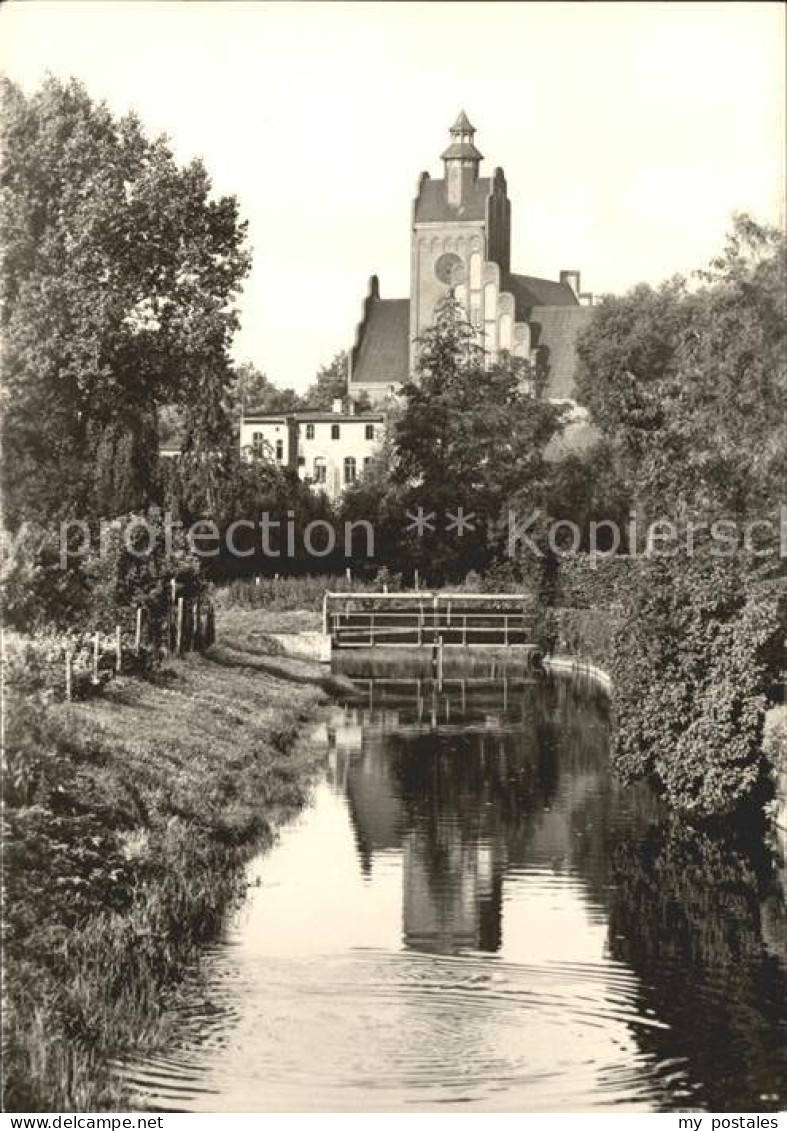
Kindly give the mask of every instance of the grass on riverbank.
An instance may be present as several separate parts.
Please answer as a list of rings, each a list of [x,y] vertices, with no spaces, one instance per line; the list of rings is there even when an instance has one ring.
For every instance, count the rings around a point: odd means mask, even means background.
[[[326,674],[318,665],[271,655],[261,632],[270,626],[261,614],[236,612],[225,617],[219,642],[206,656],[191,655],[166,665],[148,679],[120,677],[91,703],[47,703],[19,698],[8,704],[5,867],[6,873],[4,1071],[5,1111],[124,1110],[129,1100],[106,1068],[110,1058],[130,1049],[151,1049],[168,1040],[167,1012],[185,976],[193,976],[200,945],[215,935],[227,906],[243,887],[243,864],[252,852],[271,839],[276,824],[305,802],[314,768],[310,752],[294,743],[301,725],[325,696]]]

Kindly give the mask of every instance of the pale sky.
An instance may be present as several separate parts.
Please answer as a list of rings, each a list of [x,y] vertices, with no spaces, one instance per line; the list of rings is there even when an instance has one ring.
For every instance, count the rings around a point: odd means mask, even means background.
[[[351,343],[370,273],[380,275],[382,297],[408,296],[410,208],[420,170],[439,176],[448,128],[463,107],[476,127],[486,176],[497,164],[505,168],[513,210],[512,268],[555,279],[562,268],[580,268],[583,287],[599,294],[701,267],[720,249],[731,213],[740,208],[773,222],[783,222],[785,175],[785,9],[778,3],[503,3],[148,3],[9,1],[0,8],[0,62],[5,72],[31,90],[48,70],[61,77],[76,75],[117,113],[134,108],[152,133],[166,132],[180,160],[202,155],[218,192],[236,194],[249,227],[255,262],[242,299],[243,328],[236,338],[235,356],[253,361],[278,384],[305,388],[322,362]]]

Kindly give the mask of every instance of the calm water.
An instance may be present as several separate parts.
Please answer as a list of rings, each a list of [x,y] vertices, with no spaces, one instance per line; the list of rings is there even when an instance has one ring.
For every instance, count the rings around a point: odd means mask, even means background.
[[[647,788],[621,788],[608,768],[608,721],[603,698],[567,683],[533,682],[520,666],[493,669],[486,662],[447,672],[443,690],[402,666],[372,671],[355,658],[350,669],[358,694],[331,710],[309,740],[324,749],[325,769],[308,808],[284,830],[276,847],[251,865],[249,897],[205,956],[202,984],[182,1007],[180,1042],[165,1055],[120,1067],[144,1105],[156,1110],[217,1111],[394,1110],[778,1110],[787,1101],[787,974],[784,896],[776,870],[746,848],[674,830]]]

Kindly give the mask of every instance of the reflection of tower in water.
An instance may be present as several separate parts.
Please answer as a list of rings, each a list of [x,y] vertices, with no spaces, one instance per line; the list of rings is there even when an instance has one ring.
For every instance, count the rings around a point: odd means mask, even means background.
[[[495,842],[464,840],[458,821],[443,821],[437,829],[414,828],[405,838],[403,864],[403,926],[406,945],[414,950],[450,954],[466,949],[498,951],[501,941],[503,857]]]

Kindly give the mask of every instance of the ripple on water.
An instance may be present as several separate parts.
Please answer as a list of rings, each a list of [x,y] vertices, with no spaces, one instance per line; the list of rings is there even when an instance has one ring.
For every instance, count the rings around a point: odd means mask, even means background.
[[[470,955],[451,957],[367,949],[303,960],[254,960],[238,975],[222,978],[218,969],[212,971],[212,1013],[202,1029],[198,1009],[190,1014],[178,1051],[121,1069],[126,1080],[146,1107],[185,1110],[265,1110],[318,1109],[361,1110],[384,1102],[386,1108],[433,1107],[456,1103],[493,1108],[521,1108],[526,1094],[528,1110],[586,1108],[594,1102],[652,1109],[658,1097],[643,1082],[641,1058],[631,1038],[632,1026],[660,1027],[658,1020],[635,1013],[636,979],[619,964],[561,963],[523,966]],[[660,1086],[672,1088],[682,1085],[680,1063],[662,1067]]]

